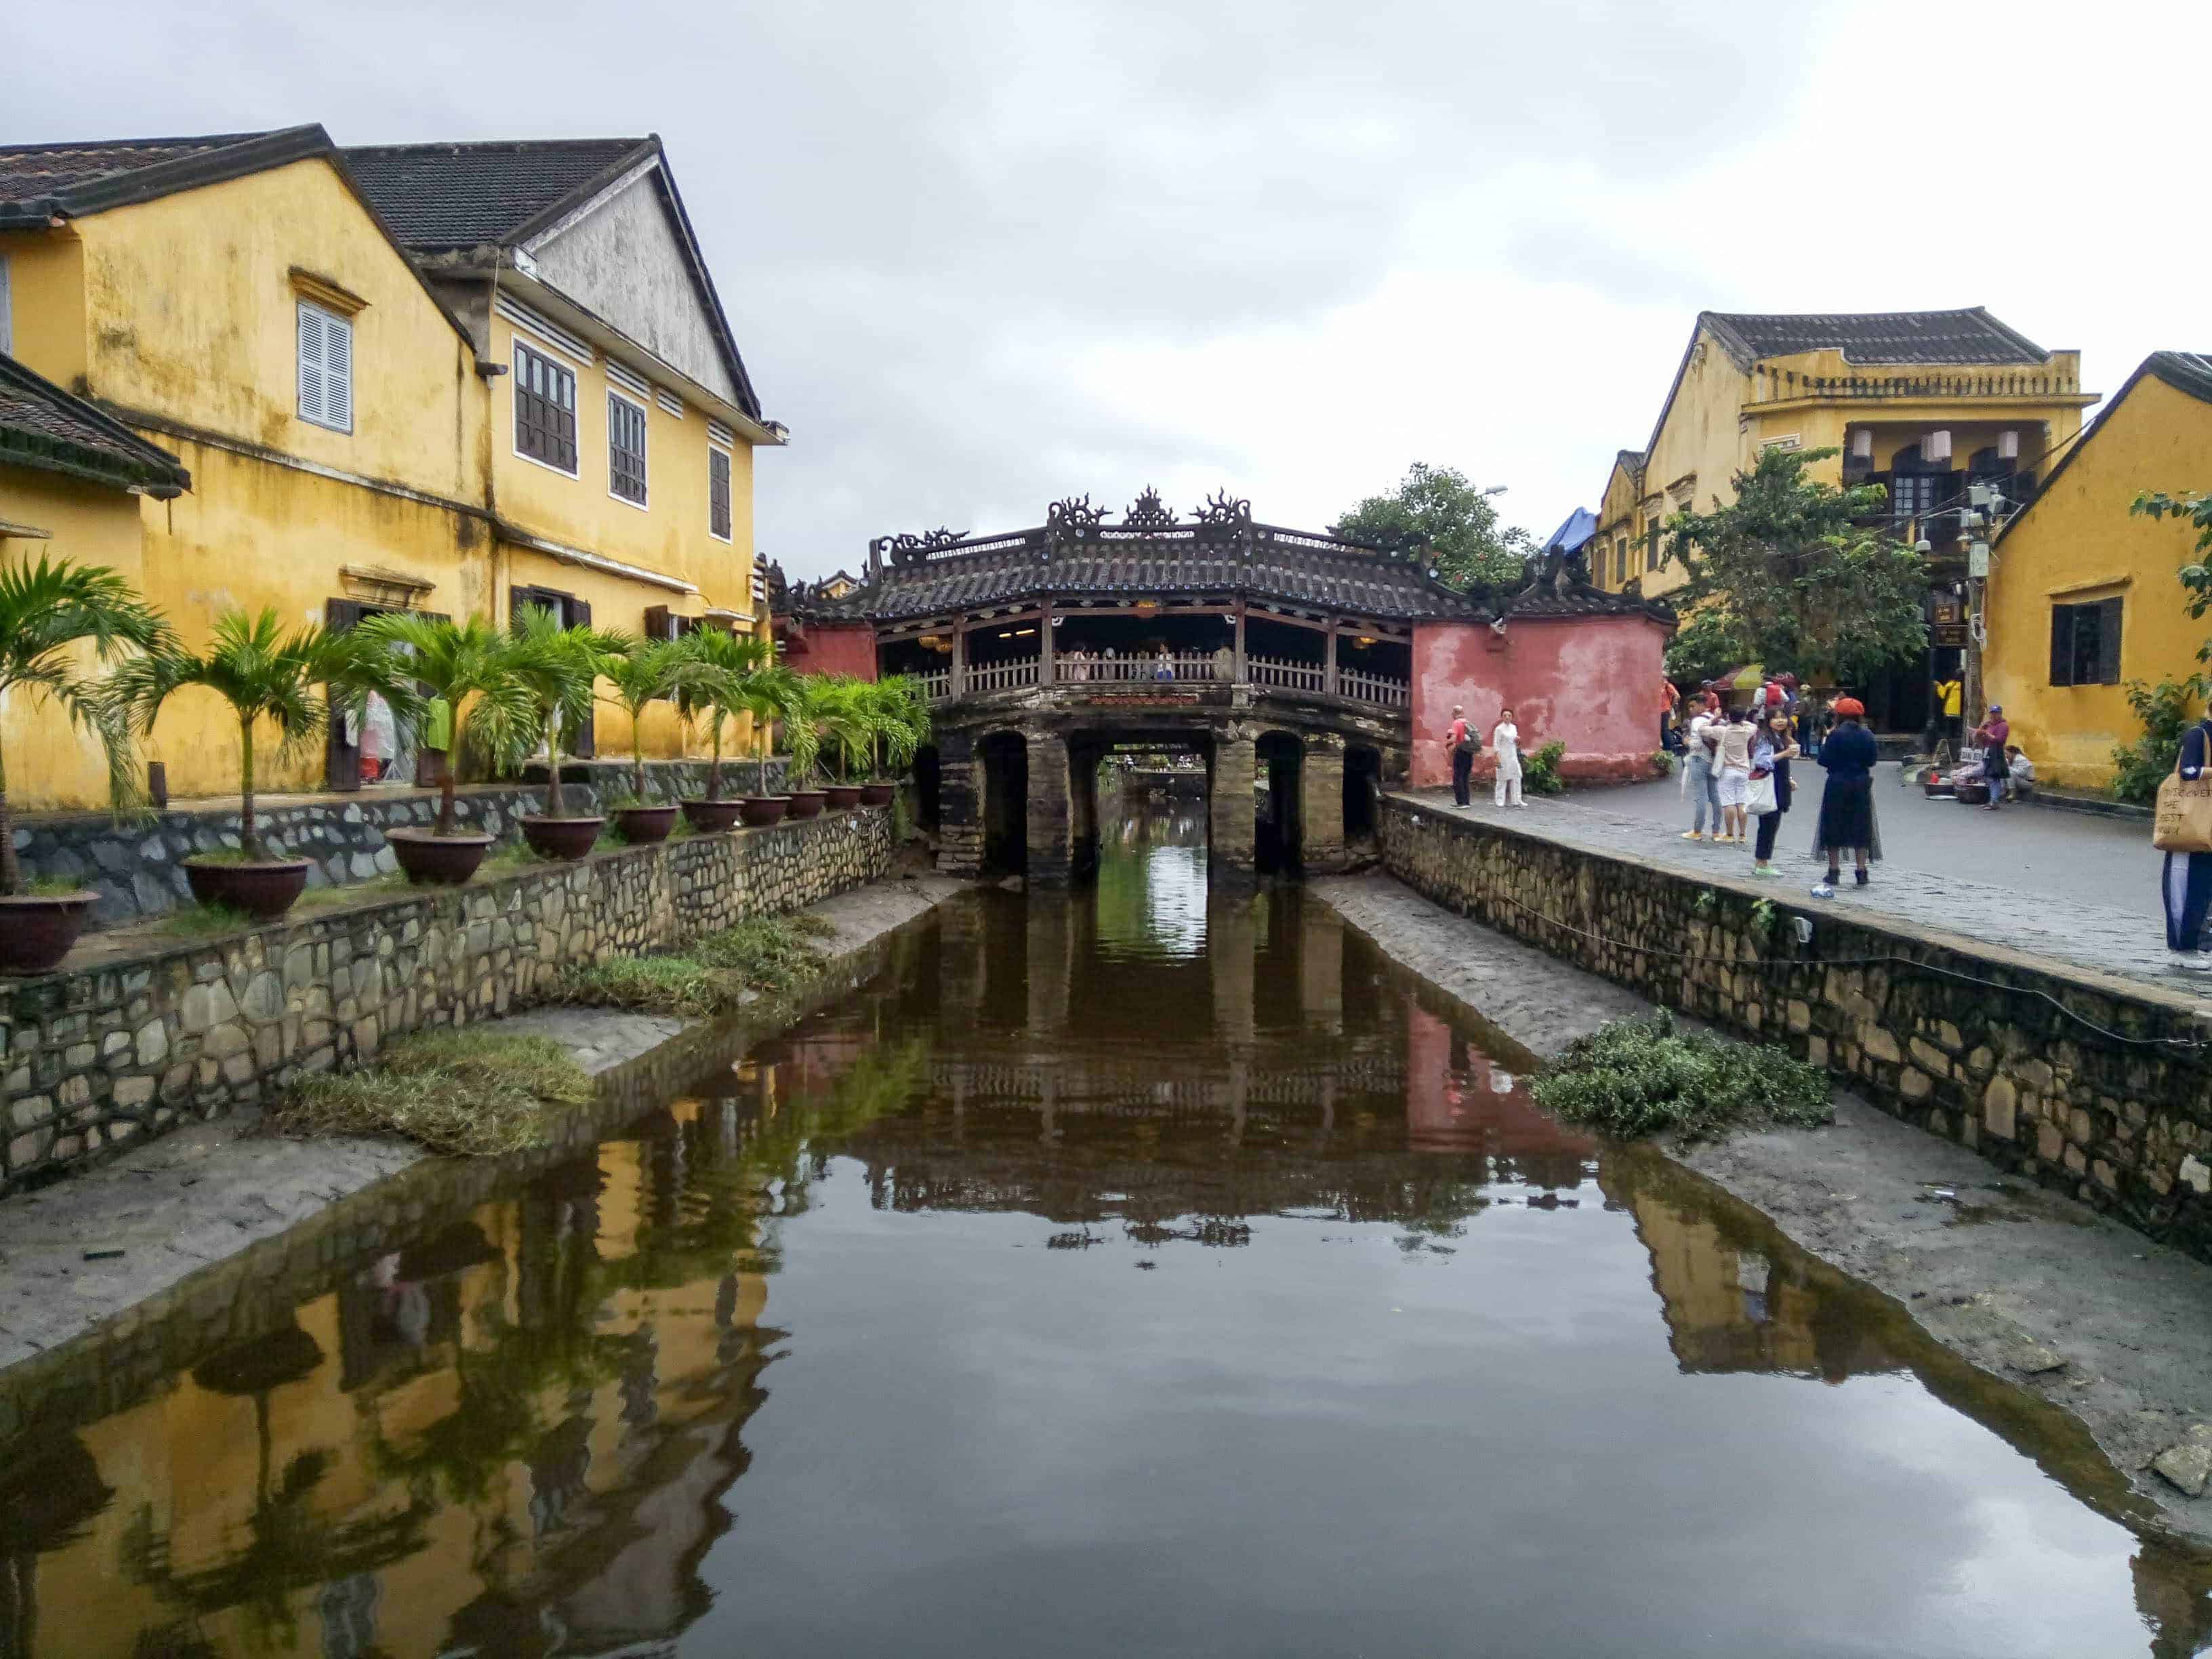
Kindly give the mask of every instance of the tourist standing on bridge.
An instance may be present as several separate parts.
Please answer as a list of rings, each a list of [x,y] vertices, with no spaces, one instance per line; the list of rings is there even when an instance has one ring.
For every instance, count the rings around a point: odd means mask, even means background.
[[[1471,805],[1470,781],[1472,761],[1480,744],[1470,725],[1465,717],[1462,705],[1453,705],[1451,721],[1447,730],[1446,738],[1451,755],[1453,788],[1455,805],[1463,808]]]
[[[2212,955],[2202,950],[2208,915],[2212,915],[2212,853],[2169,852],[2164,855],[2161,885],[2168,947],[2174,966],[2191,972],[2212,972]],[[2201,778],[2212,763],[2212,711],[2183,733],[2177,764],[2178,775],[2189,781]]]
[[[1167,648],[1163,645],[1158,648],[1154,658],[1152,677],[1155,681],[1163,682],[1172,681],[1175,678],[1174,665]]]
[[[1717,793],[1716,760],[1720,736],[1714,728],[1719,705],[1717,696],[1709,691],[1692,700],[1693,711],[1687,730],[1687,754],[1684,771],[1686,787],[1694,799],[1693,828],[1681,837],[1693,841],[1705,840],[1705,827],[1709,809],[1716,840],[1721,836],[1722,807]]]
[[[1751,755],[1753,795],[1763,799],[1762,781],[1771,783],[1772,804],[1761,811],[1759,799],[1753,801],[1753,809],[1759,822],[1756,834],[1754,876],[1773,878],[1780,873],[1771,862],[1783,816],[1789,811],[1793,787],[1790,762],[1801,754],[1789,713],[1777,709],[1754,738]]]
[[[1847,849],[1855,854],[1856,885],[1868,885],[1869,861],[1881,858],[1872,787],[1872,774],[1878,759],[1878,744],[1863,726],[1864,705],[1853,696],[1838,698],[1832,710],[1837,723],[1824,740],[1818,760],[1827,774],[1813,849],[1815,856],[1826,859],[1826,877],[1810,890],[1814,897],[1832,898],[1840,876],[1841,854]]]
[[[1496,806],[1526,806],[1522,795],[1522,771],[1519,754],[1519,734],[1511,708],[1502,708],[1499,720],[1493,730],[1492,743],[1497,766],[1492,799]]]

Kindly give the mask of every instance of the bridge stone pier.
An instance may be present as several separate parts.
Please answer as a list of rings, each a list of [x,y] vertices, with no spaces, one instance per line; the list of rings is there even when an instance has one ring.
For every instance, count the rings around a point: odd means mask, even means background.
[[[1254,522],[1249,503],[1218,494],[1184,520],[1148,490],[1114,523],[1085,496],[1053,503],[1042,526],[989,537],[943,531],[872,542],[865,579],[793,588],[770,567],[770,601],[787,661],[802,672],[872,660],[874,672],[910,676],[933,704],[933,739],[916,762],[914,807],[949,874],[1019,874],[1044,885],[1082,878],[1098,860],[1102,779],[1113,785],[1112,756],[1183,757],[1205,768],[1210,871],[1218,879],[1340,870],[1379,823],[1379,789],[1420,771],[1457,699],[1484,725],[1519,693],[1514,662],[1540,665],[1577,714],[1557,726],[1613,767],[1649,767],[1661,643],[1672,616],[1637,599],[1599,592],[1563,562],[1508,595],[1462,594],[1438,580],[1425,543],[1388,547]],[[1540,719],[1522,729],[1550,732],[1542,687],[1523,676]]]

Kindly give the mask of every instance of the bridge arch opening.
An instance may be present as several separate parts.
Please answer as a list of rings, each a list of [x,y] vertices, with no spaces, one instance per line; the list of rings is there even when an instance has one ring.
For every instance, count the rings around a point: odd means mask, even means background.
[[[981,775],[983,832],[982,864],[986,874],[1025,874],[1028,867],[1030,784],[1028,744],[1022,732],[1000,730],[985,736],[975,747]]]
[[[1256,806],[1254,848],[1256,868],[1262,873],[1296,873],[1303,866],[1303,793],[1305,745],[1298,737],[1289,732],[1272,732],[1261,735],[1255,745],[1255,771],[1265,789],[1265,803]]]
[[[1380,749],[1365,744],[1347,744],[1345,751],[1342,798],[1346,841],[1372,840],[1378,833],[1382,757]]]
[[[942,764],[940,753],[935,744],[926,744],[916,750],[912,765],[914,783],[913,805],[916,826],[934,835],[939,829],[942,822]]]

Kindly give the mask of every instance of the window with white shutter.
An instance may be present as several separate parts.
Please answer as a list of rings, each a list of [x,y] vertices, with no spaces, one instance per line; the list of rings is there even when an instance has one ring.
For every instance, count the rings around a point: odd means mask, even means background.
[[[301,301],[297,305],[297,362],[298,413],[303,420],[341,432],[352,431],[353,325],[350,321],[313,304]]]

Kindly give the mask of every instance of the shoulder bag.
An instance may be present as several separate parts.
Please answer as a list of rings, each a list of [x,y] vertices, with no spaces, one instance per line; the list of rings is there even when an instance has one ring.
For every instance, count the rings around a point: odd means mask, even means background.
[[[2160,784],[2156,799],[2153,837],[2153,848],[2162,852],[2195,854],[2212,853],[2212,765],[2208,765],[2195,780],[2184,778],[2179,756],[2174,771]],[[2207,762],[2212,762],[2212,733],[2207,733]]]

